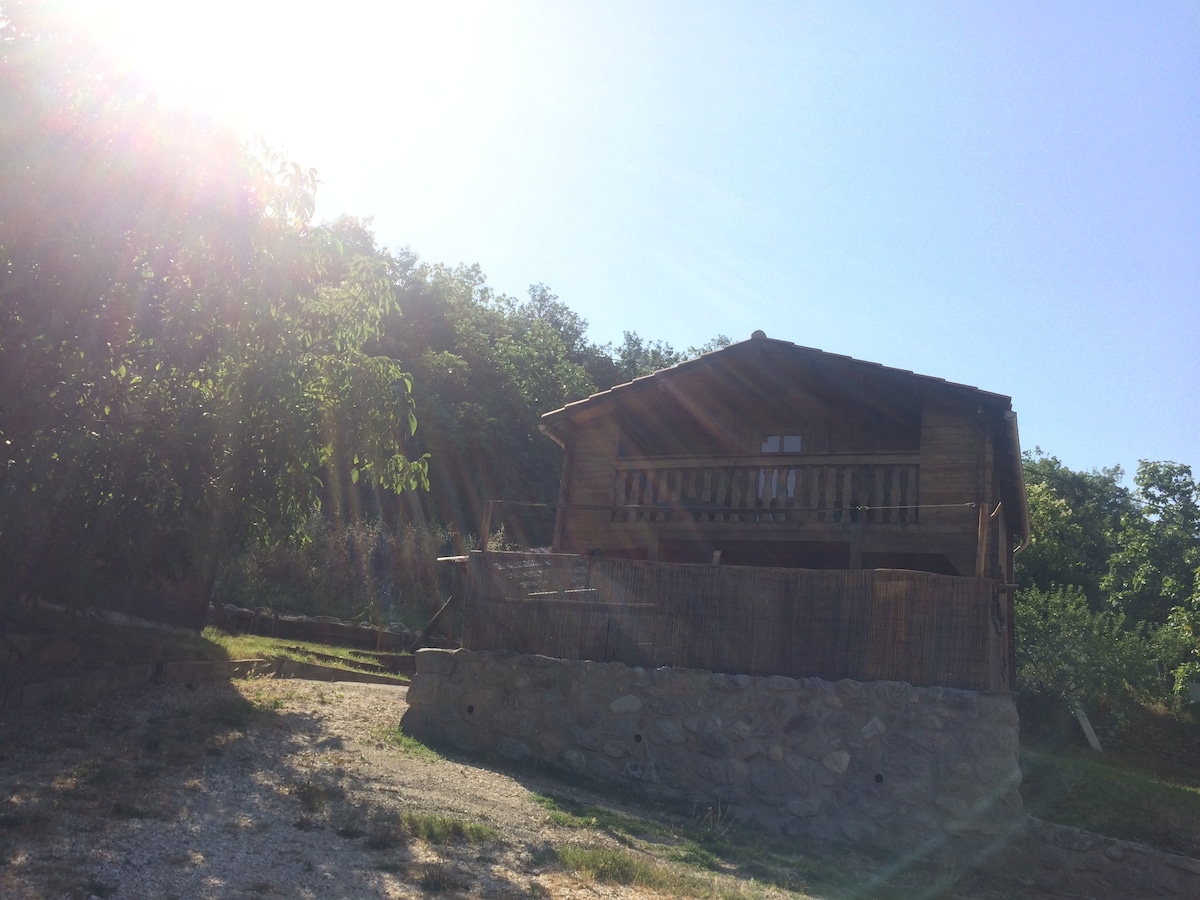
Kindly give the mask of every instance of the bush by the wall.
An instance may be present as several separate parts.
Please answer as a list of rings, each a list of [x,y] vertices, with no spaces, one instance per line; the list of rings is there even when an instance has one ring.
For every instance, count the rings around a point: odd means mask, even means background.
[[[315,513],[303,526],[302,540],[292,545],[250,549],[225,566],[216,584],[216,594],[223,602],[250,608],[262,607],[313,616],[326,615],[348,620],[406,624],[417,627],[428,621],[447,596],[446,573],[436,564],[436,558],[462,552],[469,540],[445,528],[429,525],[406,525],[395,529],[378,519],[339,524]]]

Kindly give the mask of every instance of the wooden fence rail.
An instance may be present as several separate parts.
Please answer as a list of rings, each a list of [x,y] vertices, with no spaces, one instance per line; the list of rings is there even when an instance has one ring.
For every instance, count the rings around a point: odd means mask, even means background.
[[[657,563],[541,553],[477,552],[470,555],[463,639],[465,647],[655,667],[670,666],[749,674],[908,681],[916,685],[980,689],[1011,689],[1006,630],[994,581],[898,570],[828,571]]]

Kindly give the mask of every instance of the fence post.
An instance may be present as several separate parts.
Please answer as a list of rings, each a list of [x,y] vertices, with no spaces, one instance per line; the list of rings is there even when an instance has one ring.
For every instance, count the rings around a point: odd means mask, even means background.
[[[494,503],[492,500],[486,500],[484,507],[483,516],[480,529],[479,548],[482,551],[487,551]]]

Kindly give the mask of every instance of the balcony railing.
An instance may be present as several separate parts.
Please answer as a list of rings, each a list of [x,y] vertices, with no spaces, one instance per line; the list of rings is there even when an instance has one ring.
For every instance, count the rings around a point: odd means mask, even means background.
[[[798,522],[912,524],[918,521],[919,491],[919,465],[906,460],[860,461],[842,459],[828,462],[764,464],[760,461],[714,464],[708,460],[636,461],[621,462],[616,473],[613,522]]]

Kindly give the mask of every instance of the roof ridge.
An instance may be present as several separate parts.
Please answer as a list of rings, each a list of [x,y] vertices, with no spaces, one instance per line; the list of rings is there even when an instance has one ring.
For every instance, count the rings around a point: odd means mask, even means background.
[[[621,394],[635,388],[640,389],[653,381],[659,381],[700,364],[712,364],[713,360],[732,351],[736,353],[755,345],[769,344],[801,353],[815,355],[822,359],[845,362],[860,366],[869,366],[894,374],[960,390],[969,391],[1011,403],[1010,396],[984,390],[976,386],[952,381],[936,376],[924,375],[909,369],[903,369],[872,361],[810,347],[782,339],[769,337],[761,329],[755,331],[750,338],[726,345],[611,387],[542,414],[542,418],[556,417],[570,410]]]

